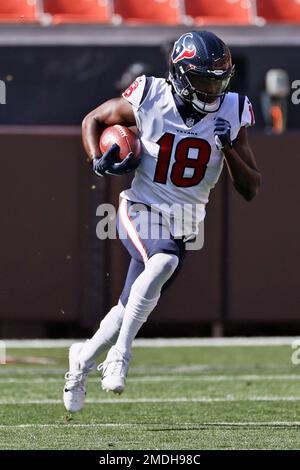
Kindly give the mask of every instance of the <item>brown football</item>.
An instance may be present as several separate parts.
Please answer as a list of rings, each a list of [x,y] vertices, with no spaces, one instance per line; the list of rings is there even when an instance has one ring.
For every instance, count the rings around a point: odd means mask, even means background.
[[[129,152],[133,152],[135,159],[140,159],[141,151],[141,144],[140,140],[137,135],[125,126],[118,125],[114,125],[109,127],[104,130],[101,136],[99,144],[102,155],[115,143],[119,145],[120,149],[120,158],[118,161],[122,160],[127,156]]]

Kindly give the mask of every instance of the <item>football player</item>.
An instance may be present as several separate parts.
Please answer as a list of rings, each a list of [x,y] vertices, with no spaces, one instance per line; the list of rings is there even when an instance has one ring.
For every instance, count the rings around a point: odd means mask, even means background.
[[[72,345],[69,352],[69,369],[64,390],[64,402],[68,411],[79,411],[84,403],[88,372],[94,367],[97,356],[104,351],[109,349],[106,359],[98,368],[102,375],[102,389],[119,393],[123,392],[131,355],[131,345],[140,328],[158,303],[163,287],[173,279],[181,264],[185,252],[186,242],[196,236],[199,222],[203,221],[210,191],[217,182],[225,162],[235,189],[248,201],[252,200],[260,187],[261,178],[255,159],[248,142],[247,127],[254,125],[254,115],[249,98],[229,91],[229,85],[234,72],[230,50],[223,41],[214,34],[206,31],[194,31],[182,35],[175,43],[171,54],[169,75],[168,79],[139,76],[120,98],[109,100],[87,115],[83,121],[83,142],[96,174],[103,177],[107,174],[118,175],[136,170],[131,188],[121,193],[118,215],[118,230],[128,236],[120,238],[132,256],[124,288],[118,302],[103,319],[97,332],[89,341]],[[103,128],[117,124],[137,127],[142,144],[141,162],[137,169],[136,161],[131,153],[120,163],[115,162],[120,148],[115,143],[104,155],[100,155],[99,140]],[[142,220],[168,232],[168,237],[140,235],[138,225]],[[174,203],[183,207],[196,208],[185,213],[184,224],[178,224],[175,237],[175,225],[183,212],[174,212]],[[148,218],[154,207],[159,214],[156,218]]]

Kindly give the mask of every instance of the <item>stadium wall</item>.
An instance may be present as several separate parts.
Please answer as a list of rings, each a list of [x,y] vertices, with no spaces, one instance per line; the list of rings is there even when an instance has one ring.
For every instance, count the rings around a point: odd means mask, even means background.
[[[0,31],[0,50],[1,58],[0,79],[6,83],[7,101],[5,106],[0,107],[0,125],[58,125],[69,126],[80,125],[83,116],[92,109],[109,98],[120,95],[123,83],[127,86],[126,80],[119,81],[132,64],[142,64],[147,74],[163,77],[167,76],[167,51],[169,51],[170,43],[141,46],[129,44],[89,46],[52,45],[24,46],[19,45],[1,46],[1,28]],[[265,75],[268,70],[274,68],[282,68],[288,72],[291,82],[299,79],[299,47],[294,45],[284,46],[261,46],[251,45],[235,45],[231,47],[236,68],[236,75],[232,83],[232,89],[249,96],[253,103],[258,128],[263,128],[264,124],[261,108],[261,97],[265,87]],[[298,106],[294,105],[289,96],[287,103],[288,129],[299,129]],[[136,78],[131,72],[128,77]]]

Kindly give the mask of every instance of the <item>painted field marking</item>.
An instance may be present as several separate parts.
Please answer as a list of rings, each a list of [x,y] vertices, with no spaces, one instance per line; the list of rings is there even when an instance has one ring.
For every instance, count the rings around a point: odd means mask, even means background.
[[[161,426],[165,430],[166,426],[172,430],[175,425],[177,430],[178,426],[182,429],[189,427],[189,428],[200,429],[204,427],[217,427],[221,426],[224,427],[228,426],[235,427],[264,427],[268,426],[275,427],[300,427],[300,421],[269,421],[265,422],[215,422],[193,423],[185,423],[163,424],[159,425],[150,423],[146,424],[132,423],[96,423],[86,424],[80,423],[76,424],[68,423],[57,424],[49,423],[32,423],[12,425],[7,425],[1,424],[0,429],[14,428],[18,429],[35,428],[64,428],[62,427],[75,428],[117,428],[144,428],[145,430],[153,428],[160,429]]]
[[[224,338],[164,338],[146,339],[142,338],[134,341],[134,347],[149,347],[153,348],[166,347],[176,347],[215,346],[269,346],[282,346],[286,345],[290,346],[295,341],[300,339],[299,337],[228,337]],[[79,342],[86,341],[83,339],[73,339],[69,340],[63,339],[49,340],[33,339],[31,340],[4,340],[7,348],[66,348],[71,346],[75,342]]]
[[[132,399],[128,398],[102,399],[86,399],[86,403],[91,404],[133,404],[166,403],[214,403],[219,402],[221,403],[230,402],[293,402],[300,401],[300,396],[252,396],[241,398],[230,395],[223,397],[201,397],[197,398],[187,397],[182,397],[166,399],[154,398],[144,398]],[[15,399],[5,400],[0,400],[0,405],[39,405],[62,404],[62,400],[54,399],[33,399],[13,400]]]
[[[275,374],[267,375],[250,374],[248,375],[215,375],[175,376],[177,375],[169,376],[145,376],[128,378],[128,383],[149,383],[164,382],[195,381],[213,382],[232,381],[296,381],[300,380],[300,374],[283,374],[273,375]],[[0,383],[30,383],[38,384],[49,383],[60,383],[64,381],[63,377],[27,378],[3,377],[0,376]],[[89,380],[90,383],[100,383],[100,378],[90,377]]]

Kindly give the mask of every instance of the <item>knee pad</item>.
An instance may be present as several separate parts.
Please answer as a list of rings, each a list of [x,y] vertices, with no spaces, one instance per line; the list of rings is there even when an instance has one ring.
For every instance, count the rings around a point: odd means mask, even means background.
[[[161,290],[166,281],[170,278],[178,265],[179,259],[176,255],[165,253],[158,253],[149,258],[145,265],[145,269],[136,280],[132,286],[126,307],[126,311],[129,306],[132,311],[136,311],[135,317],[141,317],[146,318],[153,309],[157,303],[160,295]]]
[[[177,267],[180,259],[176,255],[167,253],[157,253],[150,258],[146,264],[146,269],[151,270],[154,277],[160,276],[167,280],[173,274]]]

